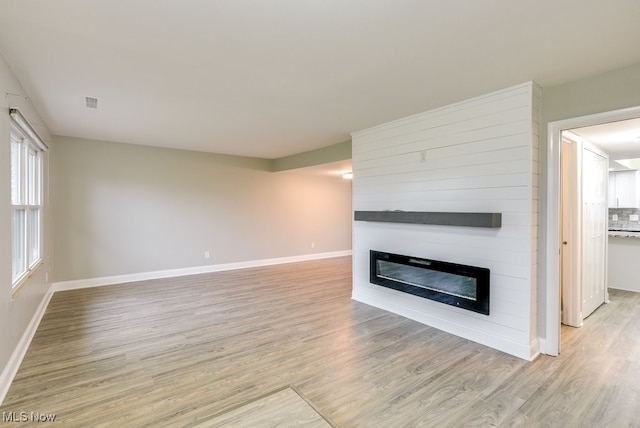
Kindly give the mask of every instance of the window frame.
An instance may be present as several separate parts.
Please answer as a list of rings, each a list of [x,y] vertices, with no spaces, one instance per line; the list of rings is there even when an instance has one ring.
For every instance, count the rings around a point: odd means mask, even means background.
[[[44,176],[44,153],[48,148],[33,130],[23,116],[15,109],[11,109],[10,135],[11,175],[11,187],[10,204],[12,213],[11,217],[12,291],[14,295],[43,264],[43,234],[45,189]]]

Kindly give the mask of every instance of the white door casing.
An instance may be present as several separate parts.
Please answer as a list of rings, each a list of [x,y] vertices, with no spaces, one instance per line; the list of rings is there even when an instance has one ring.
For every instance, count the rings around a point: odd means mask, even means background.
[[[544,336],[540,338],[540,352],[549,355],[559,355],[560,349],[560,295],[561,289],[560,262],[561,230],[560,223],[561,219],[560,188],[560,158],[562,131],[585,126],[589,126],[622,120],[632,119],[640,117],[640,106],[624,109],[600,113],[552,122],[548,123],[547,153],[546,220],[544,236],[545,248],[544,270],[540,277],[544,280],[545,298],[544,302],[545,310],[545,324],[543,332]]]

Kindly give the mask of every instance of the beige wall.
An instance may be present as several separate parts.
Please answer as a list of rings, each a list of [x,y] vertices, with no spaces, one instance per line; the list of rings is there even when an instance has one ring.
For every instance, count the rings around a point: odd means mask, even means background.
[[[640,105],[640,63],[631,66],[588,78],[575,81],[556,86],[544,88],[543,95],[542,115],[543,119],[542,124],[543,130],[546,134],[548,122],[571,118],[626,108]]]
[[[44,265],[28,282],[19,295],[12,299],[11,260],[11,242],[10,173],[10,123],[9,108],[19,108],[44,140],[48,142],[51,140],[48,130],[42,125],[43,121],[25,96],[25,92],[2,57],[0,56],[0,123],[0,177],[4,178],[0,180],[0,225],[0,401],[10,368],[8,364],[14,351],[48,289],[46,278],[51,266],[51,235],[48,191],[45,189],[43,260]],[[48,155],[44,155],[46,177]]]
[[[54,280],[59,281],[94,278],[127,274],[339,251],[351,250],[351,183],[342,179],[270,172],[269,160],[123,144],[57,137],[53,169],[56,185],[54,196],[55,263]],[[211,259],[204,259],[204,251],[210,251]]]
[[[556,86],[543,88],[542,105],[540,165],[541,194],[539,250],[540,248],[539,293],[538,298],[540,310],[538,320],[538,330],[543,336],[546,328],[546,313],[544,303],[546,299],[546,283],[545,279],[546,271],[546,211],[548,126],[550,122],[627,108],[640,106],[640,63],[625,68]]]
[[[275,159],[271,161],[271,169],[274,171],[283,171],[317,165],[326,164],[338,161],[349,160],[352,158],[352,145],[351,140],[310,151],[304,152],[281,158]]]

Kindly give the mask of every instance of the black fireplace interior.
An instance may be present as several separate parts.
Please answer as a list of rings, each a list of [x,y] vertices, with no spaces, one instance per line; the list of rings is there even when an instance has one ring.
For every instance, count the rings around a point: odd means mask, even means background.
[[[370,282],[375,284],[483,314],[489,315],[489,300],[490,270],[485,268],[457,264],[371,250],[370,255]]]

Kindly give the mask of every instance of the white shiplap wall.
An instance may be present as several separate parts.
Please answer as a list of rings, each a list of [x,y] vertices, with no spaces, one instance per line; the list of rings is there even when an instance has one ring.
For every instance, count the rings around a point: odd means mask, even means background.
[[[538,213],[538,132],[540,88],[532,82],[357,132],[353,134],[353,210],[389,210],[451,212],[502,212],[502,227],[497,229],[363,222],[354,222],[354,299],[396,313],[525,359],[533,359],[537,353],[536,324],[537,221]],[[371,249],[488,268],[491,270],[490,315],[486,316],[374,285],[369,283],[369,253]]]

